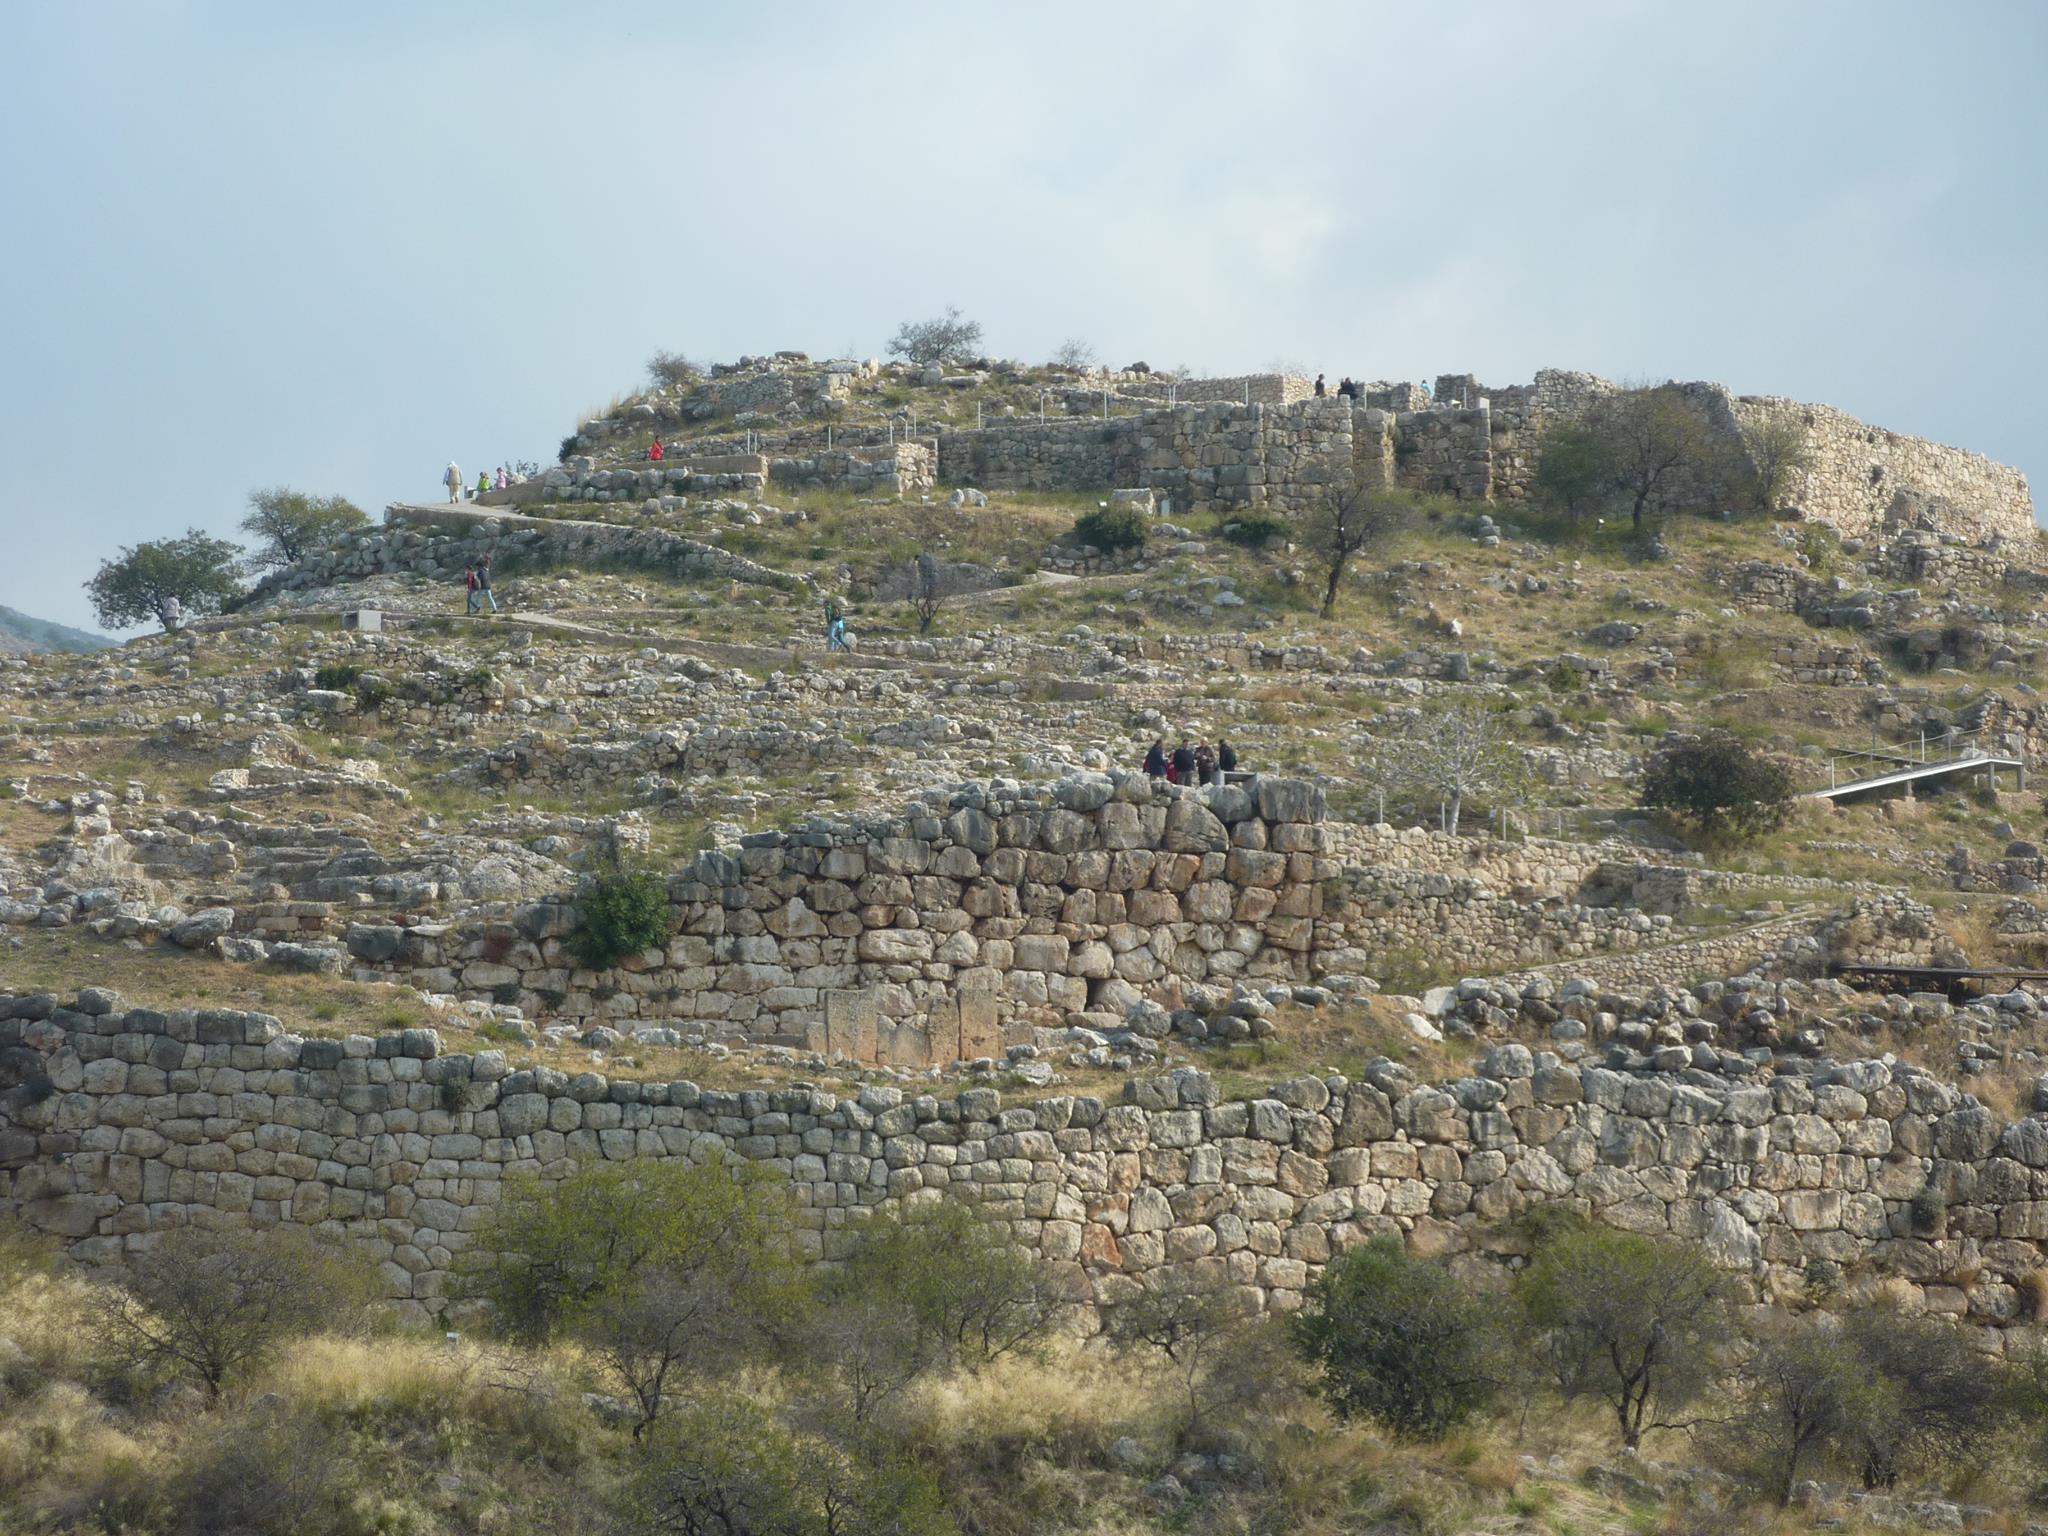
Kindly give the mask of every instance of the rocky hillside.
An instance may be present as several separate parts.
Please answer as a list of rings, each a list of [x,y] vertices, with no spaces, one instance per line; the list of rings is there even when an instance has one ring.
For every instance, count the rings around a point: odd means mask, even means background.
[[[0,1219],[21,1233],[9,1310],[83,1308],[89,1276],[147,1287],[151,1254],[191,1233],[269,1229],[340,1243],[368,1305],[422,1334],[369,1345],[313,1322],[280,1333],[218,1406],[161,1356],[106,1385],[120,1327],[83,1353],[0,1332],[0,1389],[34,1432],[0,1432],[0,1505],[34,1529],[174,1527],[164,1491],[263,1487],[230,1452],[278,1436],[330,1448],[282,1498],[305,1528],[456,1530],[641,1521],[649,1465],[631,1428],[638,1359],[480,1304],[467,1287],[498,1210],[594,1167],[662,1182],[714,1160],[751,1165],[786,1204],[763,1254],[788,1252],[809,1343],[732,1343],[747,1390],[692,1397],[811,1469],[854,1453],[802,1407],[872,1348],[838,1274],[899,1217],[964,1212],[1052,1323],[1029,1360],[906,1344],[857,1463],[940,1530],[1674,1530],[1774,1503],[1755,1445],[1661,1428],[1620,1458],[1607,1411],[1538,1371],[1477,1399],[1452,1440],[1420,1443],[1331,1392],[1294,1324],[1372,1238],[1397,1238],[1432,1285],[1531,1308],[1557,1234],[1616,1234],[1705,1264],[1720,1322],[1698,1379],[1761,1414],[1777,1329],[1853,1330],[1875,1315],[1996,1385],[1967,1445],[1919,1439],[1876,1495],[1845,1430],[1804,1463],[1797,1500],[1845,1528],[2025,1527],[2031,1378],[2048,1296],[2048,876],[2038,761],[2048,554],[2028,539],[1964,537],[1928,515],[1873,532],[1709,504],[1654,509],[1644,526],[1415,492],[1330,584],[1310,508],[1164,510],[1151,489],[1004,490],[954,476],[903,427],[1053,406],[1053,378],[802,367],[737,369],[584,423],[560,470],[462,507],[401,505],[271,577],[234,613],[96,653],[0,657]],[[1643,806],[1645,771],[1671,748],[1713,734],[1784,775],[1786,815],[1713,835]],[[1145,774],[1149,746],[1230,742],[1239,771],[1202,786]],[[1914,793],[1806,794],[1944,763]],[[667,1457],[724,1432],[697,1416],[655,1434]],[[1108,512],[1136,530],[1126,549],[1089,542],[1077,521]],[[490,555],[495,611],[468,612],[463,571]],[[635,1320],[703,1293],[611,1296]],[[1174,1351],[1206,1327],[1231,1339],[1216,1356]],[[864,458],[819,470],[858,426]],[[1479,744],[1447,779],[1449,730]]]
[[[35,618],[0,605],[0,650],[14,653],[55,652],[85,653],[108,648],[117,643],[104,636]]]

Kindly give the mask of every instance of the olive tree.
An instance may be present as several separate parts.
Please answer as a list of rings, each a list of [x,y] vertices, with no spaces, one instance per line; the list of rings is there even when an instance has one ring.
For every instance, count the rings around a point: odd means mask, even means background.
[[[1624,1446],[1637,1448],[1646,1429],[1687,1426],[1684,1412],[1711,1383],[1729,1328],[1724,1277],[1698,1247],[1612,1228],[1588,1226],[1565,1230],[1544,1243],[1519,1281],[1520,1300],[1542,1363],[1566,1398],[1589,1397],[1605,1403],[1613,1413]]]
[[[1321,1369],[1319,1391],[1342,1416],[1365,1415],[1410,1438],[1437,1438],[1486,1404],[1499,1385],[1504,1342],[1496,1303],[1457,1279],[1444,1266],[1412,1259],[1398,1237],[1386,1236],[1352,1249],[1329,1264],[1307,1291],[1302,1309],[1288,1319],[1289,1334],[1302,1354]]]
[[[1782,825],[1791,810],[1792,774],[1783,762],[1729,732],[1714,729],[1701,736],[1672,740],[1652,754],[1646,764],[1639,797],[1643,807],[1660,810],[1692,825],[1706,836],[1750,837]]]
[[[249,511],[239,526],[256,541],[249,563],[259,569],[274,569],[293,565],[339,533],[368,525],[369,519],[362,510],[342,496],[319,497],[279,486],[252,491],[248,499]]]
[[[559,1182],[515,1181],[480,1233],[464,1281],[466,1290],[488,1302],[503,1327],[515,1336],[535,1341],[566,1333],[580,1340],[615,1372],[639,1404],[636,1436],[660,1415],[672,1379],[683,1369],[726,1370],[739,1362],[758,1333],[797,1305],[799,1284],[790,1194],[784,1181],[746,1165],[721,1159],[701,1164],[666,1159],[586,1165]]]
[[[887,344],[889,353],[923,365],[937,364],[966,353],[980,344],[983,331],[979,323],[965,318],[956,306],[948,306],[942,315],[924,320],[902,322]]]
[[[211,537],[195,527],[179,537],[124,546],[117,558],[105,561],[84,585],[99,619],[111,629],[153,620],[167,597],[176,596],[189,614],[218,613],[241,594],[240,566],[243,550],[232,542]]]
[[[1592,510],[1617,487],[1617,464],[1607,436],[1593,426],[1581,422],[1556,424],[1542,434],[1533,486],[1538,499],[1576,519]]]
[[[943,583],[937,561],[929,552],[920,552],[915,563],[910,600],[920,635],[928,632],[944,601]]]

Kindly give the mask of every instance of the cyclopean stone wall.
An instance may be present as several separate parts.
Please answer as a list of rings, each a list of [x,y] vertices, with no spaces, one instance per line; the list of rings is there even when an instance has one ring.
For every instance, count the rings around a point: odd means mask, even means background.
[[[1509,1261],[1522,1250],[1511,1222],[1531,1205],[1567,1205],[1618,1227],[1697,1240],[1763,1298],[1800,1299],[1820,1263],[1857,1282],[1897,1275],[1913,1306],[1996,1325],[2020,1316],[2019,1277],[2042,1265],[2048,1230],[2048,1117],[2006,1121],[1952,1087],[1902,1065],[1787,1061],[1729,1076],[1614,1049],[1605,1066],[1573,1065],[1513,1043],[1488,1051],[1474,1077],[1427,1085],[1382,1059],[1360,1081],[1310,1076],[1232,1103],[1199,1071],[1127,1082],[1120,1103],[1064,1095],[1006,1107],[991,1088],[943,1099],[870,1085],[850,1099],[809,1087],[731,1092],[511,1067],[501,1052],[441,1056],[434,1031],[302,1040],[267,1016],[230,1011],[124,1012],[112,993],[88,992],[67,1008],[48,995],[0,997],[0,1215],[63,1239],[82,1262],[115,1263],[183,1224],[293,1223],[356,1239],[377,1257],[391,1298],[418,1316],[442,1309],[452,1267],[514,1175],[554,1178],[591,1159],[739,1157],[787,1175],[801,1203],[804,1247],[814,1260],[843,1257],[855,1222],[877,1209],[945,1198],[968,1202],[1057,1269],[1073,1299],[1111,1306],[1173,1276],[1238,1291],[1261,1308],[1290,1310],[1333,1252],[1382,1233],[1399,1233],[1417,1252]]]
[[[1246,785],[1191,789],[1123,774],[1078,774],[1046,787],[1001,780],[935,792],[899,816],[820,817],[701,856],[668,879],[672,939],[605,972],[579,967],[565,943],[578,921],[568,901],[527,906],[498,925],[357,923],[346,936],[360,974],[519,1005],[533,1018],[689,1024],[712,1033],[916,1065],[989,1054],[992,1029],[1063,1023],[1076,1014],[1107,1013],[1119,1027],[1130,1001],[1192,982],[1246,978],[1306,982],[1322,894],[1323,792],[1307,783],[1261,777]],[[860,1020],[852,1047],[831,1031],[833,1009]],[[981,1048],[961,1050],[970,1023]]]
[[[1267,506],[1282,512],[1300,510],[1342,483],[1391,484],[1462,499],[1514,503],[1530,495],[1545,430],[1580,420],[1618,387],[1591,374],[1542,369],[1531,384],[1492,389],[1463,374],[1439,377],[1432,402],[1417,407],[1417,389],[1376,388],[1363,400],[1282,397],[1272,404],[1192,403],[1112,419],[1011,422],[939,433],[938,479],[989,488],[1063,491],[1150,487],[1180,512]],[[1803,435],[1808,467],[1780,497],[1784,504],[1857,536],[1919,522],[1972,540],[2028,538],[2033,528],[2032,503],[2024,475],[1980,455],[1871,427],[1835,409],[1768,397],[1736,396],[1718,383],[1673,386],[1706,425],[1716,461],[1711,484],[1697,476],[1675,480],[1670,490],[1691,500],[1709,500],[1720,480],[1739,473],[1748,452],[1745,435],[1769,423],[1792,423]]]

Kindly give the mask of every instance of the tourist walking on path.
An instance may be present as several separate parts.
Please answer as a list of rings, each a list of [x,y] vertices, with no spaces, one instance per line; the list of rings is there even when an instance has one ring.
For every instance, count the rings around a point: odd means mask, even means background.
[[[1144,758],[1144,772],[1152,779],[1164,779],[1168,771],[1168,760],[1163,744],[1163,738],[1156,738]]]
[[[1169,778],[1171,782],[1185,785],[1193,783],[1196,759],[1190,741],[1185,736],[1171,757]]]
[[[475,565],[473,561],[465,569],[466,607],[469,614],[473,615],[479,610],[479,582]]]
[[[648,452],[648,460],[652,462],[662,462],[665,458],[665,450],[662,441],[657,437],[653,441]]]
[[[1326,394],[1325,376],[1319,372],[1314,382],[1314,395],[1318,398],[1323,398]]]
[[[455,462],[450,460],[443,475],[443,483],[448,491],[448,499],[451,504],[458,503],[461,499],[462,488],[464,483],[461,471]]]
[[[488,602],[491,612],[496,615],[499,611],[492,589],[492,580],[491,557],[487,554],[479,561],[476,572],[480,601]]]
[[[1224,782],[1225,776],[1236,771],[1238,766],[1238,756],[1233,746],[1225,739],[1219,739],[1217,751],[1218,783]]]
[[[835,615],[830,621],[827,635],[828,651],[849,651],[853,650],[852,639],[847,630],[844,615]]]
[[[166,633],[174,633],[181,629],[183,624],[183,610],[181,600],[176,594],[166,594],[161,600],[158,607],[159,615]]]

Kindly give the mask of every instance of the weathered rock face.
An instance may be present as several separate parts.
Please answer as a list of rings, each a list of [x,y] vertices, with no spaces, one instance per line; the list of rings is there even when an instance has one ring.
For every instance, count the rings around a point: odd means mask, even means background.
[[[1996,1325],[2018,1316],[2017,1277],[2041,1265],[2048,1236],[2048,1118],[2008,1122],[1929,1076],[1880,1062],[1816,1063],[1732,1083],[1699,1073],[1575,1066],[1515,1044],[1488,1053],[1477,1076],[1430,1086],[1383,1060],[1360,1082],[1304,1077],[1250,1101],[1221,1102],[1214,1080],[1192,1071],[1127,1083],[1122,1103],[1063,1096],[1006,1109],[989,1088],[943,1100],[870,1086],[850,1100],[808,1088],[734,1093],[509,1067],[499,1052],[442,1057],[433,1031],[304,1041],[264,1014],[122,1011],[113,995],[96,991],[63,1008],[49,995],[0,998],[0,1213],[62,1238],[81,1261],[115,1262],[182,1224],[217,1220],[301,1224],[360,1240],[378,1255],[390,1296],[421,1313],[440,1310],[453,1264],[512,1175],[555,1176],[588,1159],[738,1156],[788,1176],[801,1202],[805,1251],[816,1260],[843,1256],[851,1211],[946,1198],[969,1200],[1068,1276],[1074,1297],[1112,1306],[1161,1270],[1240,1290],[1257,1306],[1288,1310],[1334,1252],[1380,1233],[1400,1233],[1419,1251],[1509,1259],[1521,1250],[1511,1219],[1529,1206],[1560,1202],[1627,1229],[1699,1239],[1760,1296],[1797,1296],[1816,1261],[1898,1274],[1922,1307]]]
[[[1034,789],[1009,781],[962,785],[893,817],[815,819],[702,856],[669,880],[672,940],[601,974],[578,967],[563,943],[577,925],[573,908],[549,903],[527,909],[512,932],[494,934],[363,923],[348,935],[362,976],[398,975],[436,991],[490,993],[541,1018],[687,1022],[731,1036],[838,1050],[826,1030],[830,994],[861,990],[891,1034],[874,1038],[882,1059],[921,1065],[955,1058],[946,1036],[957,997],[989,997],[1001,1025],[1055,1024],[1100,1006],[1120,1020],[1134,989],[1168,993],[1186,983],[1244,978],[1306,983],[1321,895],[1324,795],[1310,783],[1261,778],[1246,786],[1182,788],[1134,774],[1080,774]],[[931,1043],[913,1038],[943,1003]]]

